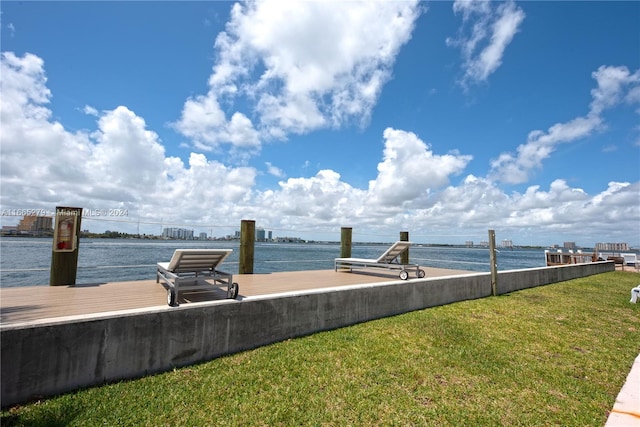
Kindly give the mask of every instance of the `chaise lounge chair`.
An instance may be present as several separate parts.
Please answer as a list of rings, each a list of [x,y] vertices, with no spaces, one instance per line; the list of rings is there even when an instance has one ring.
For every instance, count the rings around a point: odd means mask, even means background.
[[[411,246],[412,242],[399,241],[395,243],[377,259],[349,258],[335,258],[335,272],[340,268],[348,268],[351,272],[355,269],[378,268],[393,270],[400,270],[399,277],[403,280],[407,280],[409,276],[409,270],[415,270],[416,277],[421,278],[425,277],[425,272],[416,264],[400,264],[398,257]]]
[[[227,297],[233,300],[237,297],[239,290],[238,284],[233,282],[231,274],[217,270],[218,266],[228,257],[233,249],[177,249],[169,262],[157,262],[157,273],[156,282],[159,283],[162,279],[162,284],[167,290],[167,301],[169,306],[178,306],[179,291],[201,289],[220,284],[227,286]]]
[[[621,256],[623,257],[625,266],[629,266],[635,268],[636,270],[640,269],[640,265],[638,263],[638,258],[636,253],[622,253]]]

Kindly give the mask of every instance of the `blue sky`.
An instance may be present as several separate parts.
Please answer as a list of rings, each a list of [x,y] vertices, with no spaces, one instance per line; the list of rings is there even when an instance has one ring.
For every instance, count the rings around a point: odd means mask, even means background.
[[[57,205],[82,207],[88,210],[82,226],[93,231],[113,230],[159,234],[164,226],[179,226],[216,235],[232,234],[246,218],[275,234],[338,241],[340,226],[352,227],[355,240],[387,241],[396,239],[399,231],[409,231],[412,240],[427,243],[459,243],[486,240],[488,228],[517,244],[549,245],[571,240],[582,246],[619,241],[640,245],[640,2],[339,2],[6,2],[1,3],[1,185],[2,225],[16,224],[20,208],[52,210]],[[126,209],[126,218],[101,214],[112,209]]]

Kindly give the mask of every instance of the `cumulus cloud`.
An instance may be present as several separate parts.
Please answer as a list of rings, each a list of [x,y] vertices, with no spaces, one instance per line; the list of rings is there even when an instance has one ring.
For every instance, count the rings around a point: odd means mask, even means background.
[[[257,197],[258,205],[268,208],[265,213],[267,220],[289,227],[303,225],[322,224],[326,226],[340,226],[359,216],[363,211],[363,204],[366,199],[366,192],[351,186],[341,180],[340,174],[331,170],[321,170],[314,176],[310,178],[291,178],[278,184],[280,188],[276,191],[266,191]]]
[[[281,181],[275,189],[259,190],[255,187],[258,171],[251,167],[233,167],[207,158],[205,153],[191,152],[187,161],[166,154],[162,141],[140,116],[125,106],[98,112],[95,131],[71,133],[53,119],[47,104],[53,95],[47,87],[43,61],[35,55],[4,53],[2,57],[0,116],[2,130],[0,134],[2,186],[0,190],[0,204],[5,208],[50,208],[60,204],[90,208],[124,208],[129,210],[130,218],[123,231],[135,232],[134,217],[165,226],[229,225],[236,229],[241,219],[256,219],[264,228],[288,230],[295,235],[308,231],[335,240],[342,226],[353,226],[358,237],[368,234],[374,240],[387,238],[389,230],[411,230],[412,236],[422,241],[442,241],[435,235],[463,235],[463,240],[485,238],[488,227],[515,235],[524,242],[539,242],[541,233],[579,235],[588,242],[605,235],[612,239],[626,240],[628,230],[636,230],[640,212],[640,183],[612,182],[601,193],[591,194],[557,179],[547,189],[532,185],[522,193],[507,194],[491,179],[469,175],[452,184],[452,177],[462,174],[471,160],[470,156],[457,153],[442,153],[412,132],[388,127],[384,132],[376,178],[364,190],[345,182],[338,171],[324,169],[309,177],[291,177]],[[594,92],[592,110],[605,109],[629,98],[627,86],[635,84],[635,75],[603,69],[596,74],[602,83]],[[581,132],[560,128],[535,137],[541,139],[568,138]],[[277,175],[279,168],[267,162],[266,168]],[[90,222],[90,229],[99,230],[100,226]],[[158,235],[161,230],[158,224],[153,231]],[[110,222],[102,229],[113,229]]]
[[[225,143],[256,151],[263,139],[285,139],[289,133],[302,134],[324,127],[337,127],[355,122],[361,124],[367,122],[383,86],[391,76],[391,68],[400,49],[409,39],[420,10],[417,1],[391,2],[380,1],[326,2],[280,2],[273,0],[261,0],[234,4],[225,31],[217,36],[215,44],[217,62],[209,79],[209,92],[186,100],[179,122],[174,127],[194,141],[198,148],[203,149]],[[226,113],[220,106],[223,98],[233,109],[236,104],[248,104],[250,113],[235,112],[232,117],[238,117],[243,133],[236,141]]]
[[[8,121],[15,118],[36,119],[49,118],[50,111],[41,105],[50,102],[51,92],[46,86],[46,78],[44,70],[44,61],[35,55],[28,53],[21,57],[16,56],[13,52],[2,52],[1,57],[2,77],[0,81],[2,92],[2,119]]]
[[[215,96],[210,92],[208,96],[201,95],[187,100],[182,111],[180,120],[173,124],[174,128],[184,135],[192,140],[194,147],[201,150],[210,151],[222,144],[231,144],[234,148],[244,149],[251,153],[258,153],[261,143],[259,135],[250,119],[241,113],[237,112],[232,115],[231,119],[227,119],[226,114],[221,108]]]
[[[628,103],[639,102],[635,97],[635,93],[640,85],[640,70],[632,73],[625,67],[601,66],[592,75],[598,85],[591,91],[592,99],[589,110],[586,116],[578,117],[567,122],[554,124],[546,131],[536,130],[529,133],[526,143],[517,146],[517,153],[503,153],[491,163],[492,170],[490,174],[492,178],[508,183],[515,184],[526,182],[534,170],[542,167],[542,162],[554,152],[559,144],[568,143],[588,136],[605,127],[602,115],[605,110],[612,108],[619,104],[624,100]]]
[[[343,181],[339,173],[328,169],[319,171],[315,176],[308,178],[290,178],[279,183],[279,190],[269,190],[257,196],[257,205],[266,207],[261,215],[264,220],[288,226],[297,226],[322,225],[326,227],[337,227],[355,223],[364,226],[378,229],[392,225],[406,209],[434,191],[447,185],[451,175],[456,175],[462,172],[472,157],[456,154],[436,155],[430,148],[414,134],[410,132],[388,128],[383,133],[385,143],[382,155],[383,159],[378,166],[378,174],[375,180],[370,181],[368,189],[358,189]]]
[[[165,164],[170,178],[166,183],[166,188],[159,194],[155,194],[156,198],[164,195],[166,200],[174,201],[160,210],[167,217],[174,218],[182,222],[190,220],[208,223],[215,223],[222,220],[225,224],[232,219],[239,222],[239,217],[235,210],[236,206],[240,206],[252,199],[252,189],[255,184],[256,169],[248,167],[230,167],[216,161],[208,160],[204,154],[191,153],[187,168],[179,158],[165,158]],[[159,207],[157,202],[150,202],[155,208]]]
[[[414,133],[388,128],[384,132],[385,144],[382,162],[378,164],[378,175],[375,180],[369,181],[369,193],[372,203],[384,205],[400,205],[404,203],[413,201],[433,190],[448,184],[450,176],[461,173],[472,158],[471,156],[456,154],[436,155],[431,151],[429,146],[417,137]]]
[[[578,188],[572,188],[563,180],[555,180],[546,191],[538,186],[531,186],[523,193],[506,194],[492,180],[468,175],[459,186],[450,186],[435,194],[431,206],[410,211],[399,210],[388,218],[385,225],[397,230],[407,225],[413,234],[428,240],[441,235],[455,236],[457,231],[468,237],[485,238],[487,229],[496,229],[503,235],[510,236],[516,241],[526,241],[552,244],[541,239],[541,235],[550,234],[557,236],[579,236],[582,241],[595,242],[605,236],[627,242],[629,230],[636,230],[640,211],[640,183],[625,183],[613,182],[601,193],[590,195]]]
[[[192,153],[187,168],[179,158],[166,157],[164,147],[157,134],[149,129],[143,119],[124,106],[99,113],[94,108],[86,107],[85,112],[98,115],[96,131],[90,133],[82,132],[72,133],[64,129],[63,125],[51,119],[51,111],[46,107],[52,95],[45,84],[44,61],[30,53],[21,57],[9,52],[2,55],[2,69],[0,115],[2,130],[0,137],[2,152],[0,163],[3,183],[0,195],[0,203],[7,207],[51,209],[53,205],[60,204],[104,209],[122,207],[141,216],[149,215],[175,221],[193,218],[212,218],[250,196],[256,174],[255,169],[246,167],[234,168],[207,160],[203,154]]]
[[[162,183],[162,171],[158,166],[163,164],[165,151],[156,133],[148,130],[143,119],[125,107],[120,105],[115,110],[106,112],[98,119],[98,130],[90,135],[92,141],[87,144],[88,150],[86,161],[86,169],[89,181],[96,184],[91,190],[93,197],[109,200],[113,200],[113,194],[119,194],[119,199],[123,201],[137,201],[141,195],[158,192],[161,188]],[[106,190],[106,194],[102,194],[102,190]]]
[[[484,178],[468,175],[460,185],[447,187],[431,195],[431,199],[427,205],[412,210],[410,215],[404,211],[398,214],[395,220],[399,225],[404,225],[414,230],[415,224],[419,224],[417,232],[427,235],[457,232],[472,233],[480,230],[484,235],[495,219],[504,215],[501,211],[501,207],[507,203],[508,197],[492,183]]]
[[[81,163],[88,152],[88,135],[81,133],[72,134],[65,131],[61,124],[51,120],[51,111],[46,107],[52,96],[46,85],[43,59],[28,53],[20,57],[11,52],[4,52],[1,58],[0,105],[1,151],[0,162],[2,174],[2,204],[5,205],[13,199],[33,203],[55,199],[58,193],[69,194],[69,185],[61,185],[69,180],[81,183],[86,181],[86,172],[82,170]]]
[[[453,11],[457,14],[462,13],[463,23],[456,38],[447,38],[447,45],[460,47],[462,51],[464,73],[460,82],[465,88],[472,84],[485,81],[496,71],[501,64],[506,49],[513,39],[525,17],[525,13],[511,1],[496,4],[485,0],[456,0],[453,5]]]
[[[581,235],[586,237],[595,230],[599,230],[595,234],[606,232],[620,236],[622,241],[629,236],[619,232],[615,228],[624,227],[628,230],[637,229],[637,220],[640,216],[640,184],[611,182],[603,192],[590,196],[579,189],[570,189],[563,180],[557,180],[552,183],[548,192],[542,192],[537,188],[531,188],[523,195],[514,195],[514,202],[523,209],[511,211],[504,225],[513,228],[534,226],[549,230],[565,230],[578,234],[583,227]]]

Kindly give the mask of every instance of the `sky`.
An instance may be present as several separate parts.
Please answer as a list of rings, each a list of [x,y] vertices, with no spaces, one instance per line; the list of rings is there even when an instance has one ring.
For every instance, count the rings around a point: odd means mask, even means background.
[[[342,227],[352,227],[354,241],[394,241],[405,230],[413,242],[458,244],[488,240],[488,229],[518,245],[552,245],[570,241],[588,248],[599,242],[625,242],[640,248],[640,1],[498,2],[472,1],[283,1],[241,2],[209,1],[185,2],[2,1],[0,21],[0,204],[2,225],[16,225],[24,211],[53,212],[56,206],[84,207],[83,230],[161,234],[164,227],[181,227],[215,236],[233,234],[244,218],[276,235],[337,242]]]

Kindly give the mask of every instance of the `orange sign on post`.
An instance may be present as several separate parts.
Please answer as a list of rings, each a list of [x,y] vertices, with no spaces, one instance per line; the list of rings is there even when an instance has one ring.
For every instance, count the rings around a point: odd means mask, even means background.
[[[56,216],[56,224],[54,232],[54,237],[53,252],[73,252],[76,248],[77,238],[76,233],[77,211],[72,211],[58,210]]]
[[[67,285],[75,285],[76,279],[79,248],[79,236],[83,209],[70,207],[56,207],[56,215],[51,262],[50,281],[50,286]]]

